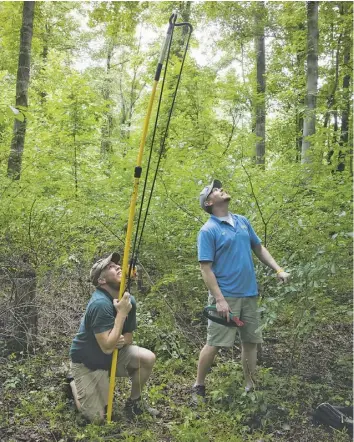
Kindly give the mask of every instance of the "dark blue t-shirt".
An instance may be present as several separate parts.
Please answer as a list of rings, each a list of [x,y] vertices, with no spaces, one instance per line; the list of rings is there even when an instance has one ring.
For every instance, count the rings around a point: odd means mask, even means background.
[[[200,230],[198,237],[198,258],[199,262],[212,262],[212,270],[214,273],[221,291],[224,297],[239,297],[256,296],[258,291],[254,267],[252,257],[252,247],[261,243],[261,241],[254,231],[248,219],[242,215],[231,214],[234,223],[234,227],[212,215]]]
[[[96,339],[95,334],[104,332],[113,328],[115,319],[117,312],[113,304],[113,298],[107,291],[101,288],[97,288],[92,295],[80,324],[79,330],[73,340],[70,350],[70,357],[73,363],[82,363],[88,368],[93,370],[100,369],[109,370],[111,365],[112,358],[112,354],[108,355],[102,351]],[[127,317],[124,324],[122,334],[132,332],[137,328],[136,323],[136,302],[132,295],[131,300],[132,308]]]

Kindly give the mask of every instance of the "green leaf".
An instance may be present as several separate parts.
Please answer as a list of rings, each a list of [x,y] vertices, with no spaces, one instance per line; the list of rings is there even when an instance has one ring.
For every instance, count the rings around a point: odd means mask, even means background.
[[[9,108],[12,112],[12,114],[10,111],[10,115],[14,114],[15,116],[19,114],[20,112],[18,109],[10,105]]]
[[[13,116],[18,120],[22,122],[25,120],[25,116],[21,111],[14,107],[10,105],[8,109],[8,113],[12,116]]]
[[[25,118],[24,114],[22,113],[17,114],[19,115],[15,115],[15,119],[16,119],[21,122],[24,122]]]

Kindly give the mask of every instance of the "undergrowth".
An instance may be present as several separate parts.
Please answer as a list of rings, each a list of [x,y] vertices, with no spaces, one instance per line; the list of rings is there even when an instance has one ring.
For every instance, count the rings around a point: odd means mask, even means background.
[[[68,341],[52,343],[52,348],[38,348],[36,354],[29,357],[12,354],[2,361],[0,375],[2,385],[1,396],[0,435],[3,442],[40,441],[72,442],[135,441],[217,442],[268,441],[300,441],[344,442],[349,440],[348,434],[313,425],[310,414],[319,403],[327,401],[337,404],[352,404],[350,384],[351,376],[348,362],[344,371],[342,365],[341,379],[336,379],[333,371],[331,381],[320,379],[314,382],[307,378],[301,360],[291,373],[279,363],[289,359],[285,351],[287,343],[264,344],[263,361],[258,370],[257,388],[247,395],[242,388],[243,377],[237,344],[232,351],[222,351],[208,377],[208,402],[197,407],[191,407],[190,389],[194,380],[198,353],[194,348],[181,357],[168,357],[162,348],[147,390],[150,402],[162,412],[158,418],[145,416],[133,422],[127,420],[122,410],[129,393],[129,380],[118,380],[116,390],[112,423],[99,426],[85,423],[75,410],[73,401],[67,397],[65,379]],[[279,365],[272,368],[269,351],[274,351],[273,357],[277,359]],[[345,348],[339,349],[339,353],[345,354]],[[311,363],[312,356],[307,363]]]

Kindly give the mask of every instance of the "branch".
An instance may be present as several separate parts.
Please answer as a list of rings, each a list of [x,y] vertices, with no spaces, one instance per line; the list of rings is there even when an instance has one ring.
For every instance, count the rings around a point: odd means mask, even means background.
[[[116,238],[124,245],[124,241],[113,232],[110,228],[111,227],[109,227],[98,218],[97,219],[111,234]]]
[[[258,202],[257,196],[256,195],[254,191],[253,184],[251,178],[242,161],[242,158],[241,161],[241,165],[245,172],[248,178],[251,188],[251,192],[254,198],[259,212],[263,223],[266,228],[267,224],[267,223],[264,218],[263,215],[262,211]]]
[[[229,148],[233,137],[236,126],[236,119],[232,111],[230,112],[233,122],[231,132],[229,136],[227,144],[225,149],[222,154],[222,155],[226,155],[225,154]]]
[[[28,234],[30,250],[33,251],[34,251],[32,240],[32,233],[31,233],[33,209],[36,201],[36,198],[34,198],[33,202],[30,209],[28,227]],[[38,262],[37,257],[35,252],[35,264],[39,263]]]

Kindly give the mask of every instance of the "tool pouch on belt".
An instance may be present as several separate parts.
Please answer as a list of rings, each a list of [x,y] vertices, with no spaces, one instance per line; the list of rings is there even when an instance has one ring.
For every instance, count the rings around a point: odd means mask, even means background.
[[[353,409],[350,407],[345,407],[333,406],[328,403],[321,403],[316,409],[313,413],[313,419],[314,423],[323,424],[339,430],[346,428],[351,436],[353,435]]]

